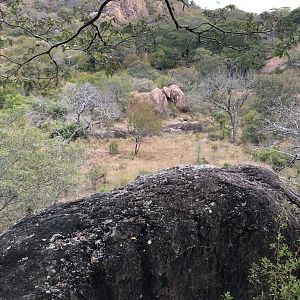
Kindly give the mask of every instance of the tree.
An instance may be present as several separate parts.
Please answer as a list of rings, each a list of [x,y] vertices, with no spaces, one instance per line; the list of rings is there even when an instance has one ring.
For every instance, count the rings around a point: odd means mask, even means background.
[[[134,155],[137,156],[142,142],[144,137],[159,133],[162,128],[162,119],[160,115],[155,111],[152,105],[146,102],[140,101],[134,101],[129,104],[127,115],[129,127],[132,131],[135,141],[135,148]]]
[[[278,103],[279,98],[282,105],[288,105],[294,101],[300,92],[300,88],[299,81],[295,73],[291,71],[288,71],[281,74],[262,74],[256,76],[254,85],[256,97],[254,108],[262,115],[269,118],[272,114],[272,110]]]
[[[268,125],[267,130],[271,132],[276,136],[281,138],[284,141],[288,141],[292,142],[292,147],[285,149],[284,151],[291,159],[288,165],[291,166],[295,163],[300,160],[300,105],[298,101],[292,103],[288,106],[283,104],[278,99],[276,108],[274,110],[275,118],[272,120],[270,120]]]
[[[65,106],[67,110],[68,114],[67,118],[72,119],[75,114],[76,124],[81,125],[82,121],[85,121],[86,125],[85,129],[89,129],[92,125],[108,123],[116,119],[120,116],[120,110],[118,106],[119,94],[119,88],[120,87],[116,86],[116,90],[111,89],[107,90],[101,90],[95,86],[89,83],[82,84],[70,84],[66,86],[61,100]]]
[[[109,20],[106,13],[108,6],[114,4],[115,0],[105,0],[98,4],[96,0],[88,4],[89,10],[84,4],[81,8],[77,3],[72,10],[71,14],[57,16],[53,19],[45,13],[36,16],[29,10],[35,7],[29,3],[24,4],[23,0],[19,0],[7,5],[2,5],[0,9],[0,30],[10,31],[30,37],[33,41],[24,53],[15,56],[13,52],[9,51],[11,40],[7,38],[1,38],[1,47],[0,60],[1,66],[0,75],[3,80],[11,80],[26,81],[31,85],[38,84],[43,87],[56,85],[64,67],[64,61],[57,58],[61,52],[69,53],[80,52],[86,53],[95,64],[111,73],[122,64],[125,49],[133,45],[139,36],[143,36],[149,25],[153,25],[154,20],[129,21],[120,27],[113,17]],[[246,16],[244,20],[239,20],[240,26],[235,30],[232,25],[222,21],[226,18],[226,14],[235,8],[230,7],[219,12],[221,16],[210,16],[206,19],[186,25],[181,23],[177,17],[178,6],[184,9],[188,7],[188,1],[184,0],[164,0],[165,11],[177,29],[196,36],[197,42],[235,48],[236,38],[245,47],[273,32],[278,20],[267,15],[257,20],[251,14]],[[92,14],[90,8],[97,7]]]
[[[81,152],[77,146],[63,145],[61,139],[50,139],[47,134],[38,129],[30,127],[26,124],[26,120],[23,114],[16,110],[12,113],[1,112],[0,126],[0,228],[7,225],[24,215],[35,210],[57,202],[63,196],[65,192],[76,184],[76,178],[79,168],[79,164]]]
[[[71,84],[66,86],[64,92],[62,96],[62,100],[65,104],[66,107],[71,114],[74,113],[76,117],[76,123],[79,124],[81,123],[82,116],[88,112],[92,111],[95,107],[97,102],[98,95],[98,91],[96,87],[89,83],[74,85]]]
[[[243,74],[236,72],[232,74],[225,71],[220,71],[207,77],[200,83],[199,90],[203,101],[211,103],[217,108],[223,111],[230,118],[231,132],[231,141],[236,144],[237,140],[237,135],[240,125],[242,116],[247,112],[245,105],[250,98],[253,86],[253,74],[250,72]]]

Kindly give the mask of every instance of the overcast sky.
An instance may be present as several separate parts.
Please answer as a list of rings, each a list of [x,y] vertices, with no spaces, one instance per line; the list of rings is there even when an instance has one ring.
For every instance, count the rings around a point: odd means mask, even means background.
[[[239,8],[245,11],[250,12],[254,12],[258,13],[275,8],[286,7],[290,7],[293,9],[297,7],[300,7],[300,0],[194,0],[199,6],[203,8],[214,9],[219,7],[223,7],[230,4],[234,4],[235,5]]]

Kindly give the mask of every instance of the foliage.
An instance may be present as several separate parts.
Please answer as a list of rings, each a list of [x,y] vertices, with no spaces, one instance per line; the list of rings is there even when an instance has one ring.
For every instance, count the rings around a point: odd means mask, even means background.
[[[226,114],[222,111],[217,111],[212,114],[213,122],[214,123],[210,124],[208,128],[209,132],[208,137],[212,140],[222,140],[230,137],[230,127],[228,118]]]
[[[256,110],[251,110],[243,117],[242,124],[241,123],[242,131],[242,137],[243,141],[248,142],[254,143],[255,144],[259,144],[266,139],[266,135],[262,129],[263,127],[262,120]]]
[[[107,174],[108,172],[106,167],[100,165],[93,168],[88,172],[87,176],[91,183],[94,190],[97,190],[98,186],[102,183],[104,183],[105,185],[107,178]]]
[[[176,65],[176,58],[171,48],[160,48],[153,53],[150,58],[151,66],[154,68],[159,70],[168,69],[174,68]]]
[[[147,102],[139,101],[131,101],[129,104],[127,114],[129,127],[132,131],[133,135],[135,139],[135,148],[134,155],[137,156],[141,144],[144,137],[147,136],[159,133],[162,128],[162,119],[160,115],[155,111],[152,105]]]
[[[224,295],[223,294],[221,299],[224,300],[233,300],[235,299],[231,296],[230,292],[226,292]]]
[[[259,263],[254,263],[250,270],[249,280],[257,292],[257,296],[252,299],[257,300],[294,300],[300,298],[300,281],[297,272],[299,272],[300,264],[300,260],[298,256],[299,246],[294,253],[287,245],[282,234],[285,224],[278,220],[278,229],[276,242],[270,245],[274,252],[274,258],[269,258],[265,257],[260,260]]]
[[[287,165],[288,161],[287,157],[284,153],[274,148],[270,148],[272,149],[262,149],[254,150],[252,154],[254,159],[263,162],[270,164],[274,170],[277,170],[282,168]]]
[[[86,137],[86,133],[83,126],[81,124],[75,123],[67,123],[69,124],[64,124],[60,127],[57,128],[53,128],[51,134],[50,132],[50,136],[51,138],[60,137],[64,140],[68,140],[68,141]]]
[[[219,70],[223,68],[225,68],[224,59],[220,55],[216,54],[209,50],[204,48],[197,48],[194,53],[192,61],[194,66],[195,66],[198,71],[200,76],[204,76],[210,74],[210,73],[214,73]]]
[[[115,155],[119,153],[119,151],[118,146],[119,146],[117,141],[111,141],[109,144],[109,154],[111,155]]]
[[[0,163],[1,167],[0,176],[0,225],[3,226],[9,224],[27,213],[54,203],[62,196],[66,190],[70,188],[75,184],[79,166],[80,149],[75,145],[67,145],[63,146],[60,139],[54,139],[50,140],[47,135],[38,129],[30,127],[26,124],[26,120],[23,114],[16,111],[12,113],[1,112],[0,124]]]
[[[270,116],[272,107],[273,107],[279,104],[283,105],[287,105],[292,102],[295,98],[300,92],[300,88],[299,81],[297,77],[293,72],[289,71],[282,74],[275,74],[257,75],[255,81],[254,85],[256,94],[256,101],[254,107],[258,112],[264,116]]]

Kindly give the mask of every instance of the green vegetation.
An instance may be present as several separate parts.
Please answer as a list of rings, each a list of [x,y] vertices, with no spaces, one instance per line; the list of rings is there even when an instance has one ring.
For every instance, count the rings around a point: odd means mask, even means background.
[[[134,155],[137,156],[142,142],[145,136],[150,136],[156,134],[160,132],[162,128],[162,119],[160,115],[155,111],[153,106],[146,102],[137,101],[133,101],[129,104],[128,111],[128,121],[129,127],[132,131],[135,141],[135,146]]]
[[[0,180],[0,227],[3,227],[18,219],[25,214],[46,206],[55,203],[70,191],[75,190],[76,179],[78,174],[79,160],[81,152],[75,144],[71,145],[63,145],[61,139],[50,139],[48,134],[41,131],[28,125],[25,117],[22,111],[15,110],[12,112],[0,112],[0,161],[1,165]]]
[[[299,299],[300,295],[300,282],[297,273],[300,267],[300,260],[298,256],[299,246],[299,240],[297,245],[295,245],[295,250],[290,249],[285,242],[282,233],[285,225],[282,221],[277,219],[278,227],[277,239],[275,243],[271,244],[271,249],[274,249],[274,258],[262,258],[258,263],[254,263],[250,271],[249,279],[250,283],[254,285],[257,292],[258,290],[258,295],[252,299],[256,300],[290,300]]]
[[[274,170],[279,169],[285,167],[288,163],[288,159],[286,155],[282,152],[278,150],[273,148],[274,149],[260,149],[253,151],[253,155],[254,159],[264,162],[266,162],[270,164]]]

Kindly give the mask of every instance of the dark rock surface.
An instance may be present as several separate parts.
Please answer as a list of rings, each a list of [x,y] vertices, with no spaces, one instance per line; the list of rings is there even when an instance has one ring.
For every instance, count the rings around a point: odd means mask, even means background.
[[[111,193],[97,194],[91,197],[74,202],[55,206],[24,219],[0,236],[0,299],[10,300],[27,299],[66,299],[133,300],[137,299],[186,300],[218,300],[225,291],[231,291],[235,299],[243,300],[250,299],[251,290],[247,282],[248,271],[251,263],[262,256],[270,254],[269,244],[273,241],[276,234],[276,224],[273,218],[280,214],[288,216],[288,226],[284,233],[288,243],[299,237],[300,207],[300,198],[283,184],[276,175],[265,169],[247,166],[224,169],[191,166],[174,168],[151,175],[141,177],[131,184]],[[288,203],[290,207],[288,212],[285,207]]]

